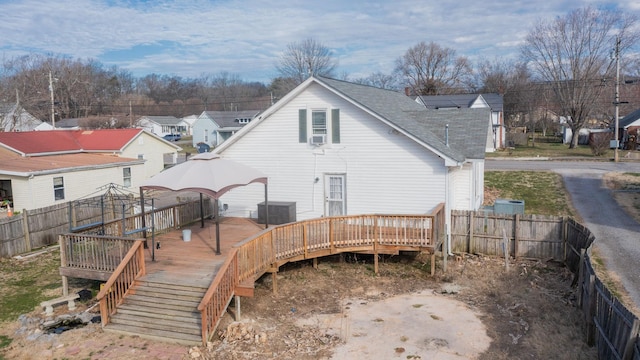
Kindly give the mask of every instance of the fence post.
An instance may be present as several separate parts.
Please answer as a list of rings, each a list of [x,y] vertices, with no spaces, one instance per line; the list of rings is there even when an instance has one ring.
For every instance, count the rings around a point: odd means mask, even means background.
[[[583,288],[584,284],[583,285],[584,279],[584,264],[586,251],[583,247],[581,250],[580,248],[580,256],[578,272],[577,282],[578,292],[577,306],[580,308],[582,305]]]
[[[513,240],[514,238],[514,260],[517,260],[518,248],[518,238],[517,236],[519,229],[520,214],[515,214],[514,217]]]
[[[629,336],[627,340],[622,358],[624,360],[632,360],[634,353],[634,345],[637,340],[640,328],[640,321],[636,318],[633,322]]]
[[[22,220],[23,230],[25,241],[25,245],[28,253],[32,250],[29,229],[28,218],[28,214],[26,209],[23,209],[22,214]]]
[[[597,299],[595,287],[595,275],[590,275],[588,285],[588,295],[589,295],[587,300],[585,318],[586,316],[586,341],[589,346],[594,346],[595,342],[595,335],[596,329],[594,321],[594,318],[596,310],[596,299]]]
[[[58,239],[60,250],[60,255],[61,267],[66,267],[67,265],[67,256],[66,258],[67,253],[66,240],[64,236],[65,235],[58,235]],[[62,276],[63,293],[63,297],[68,295],[68,280],[67,276]]]
[[[469,240],[467,248],[467,252],[470,253],[474,253],[472,250],[473,239],[474,235],[473,232],[474,228],[474,224],[475,212],[469,212]]]

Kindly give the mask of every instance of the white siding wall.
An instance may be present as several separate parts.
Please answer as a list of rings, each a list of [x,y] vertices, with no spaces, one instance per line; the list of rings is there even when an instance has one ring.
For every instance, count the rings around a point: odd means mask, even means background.
[[[452,197],[451,210],[459,210],[468,209],[471,207],[472,189],[472,180],[473,172],[471,163],[466,163],[461,167],[452,167],[450,171]]]
[[[215,132],[217,125],[207,116],[201,116],[193,123],[193,133],[192,142],[194,147],[201,142],[207,143],[211,148],[215,144],[216,136],[217,132]],[[208,139],[209,140],[205,141],[205,130],[208,134]]]
[[[324,216],[324,174],[346,174],[347,214],[390,213],[426,213],[445,200],[445,169],[443,160],[405,137],[392,132],[391,128],[316,84],[309,88],[250,131],[222,153],[223,157],[231,159],[263,171],[269,177],[269,201],[296,201],[298,220]],[[340,144],[330,144],[320,147],[298,142],[298,109],[327,109],[329,127],[331,122],[329,117],[332,108],[340,108]],[[246,187],[237,188],[221,198],[221,202],[229,205],[228,214],[232,216],[248,216],[250,211],[254,217],[258,203],[264,201],[264,186],[253,184]],[[331,140],[330,129],[327,138]]]
[[[100,195],[99,188],[110,183],[114,183],[119,185],[123,185],[123,167],[130,167],[132,172],[132,183],[131,192],[138,192],[138,187],[143,180],[144,172],[144,166],[138,165],[115,167],[103,169],[99,169],[35,176],[32,178],[14,177],[10,177],[14,199],[14,206],[18,211],[35,209],[65,202],[71,201],[91,195],[95,196]],[[63,177],[64,183],[64,191],[65,199],[56,201],[54,196],[53,177]]]
[[[164,168],[164,154],[167,153],[177,154],[177,150],[173,147],[166,144],[164,142],[145,133],[142,133],[124,149],[121,155],[123,157],[137,159],[139,155],[143,155],[145,160],[144,171],[144,179],[149,178],[161,172]]]

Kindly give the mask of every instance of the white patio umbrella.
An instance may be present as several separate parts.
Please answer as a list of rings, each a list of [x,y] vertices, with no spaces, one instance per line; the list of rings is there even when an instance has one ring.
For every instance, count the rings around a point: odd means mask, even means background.
[[[201,209],[202,227],[204,223],[202,211],[202,194],[208,195],[215,200],[216,236],[216,254],[220,254],[219,223],[219,212],[218,199],[225,193],[234,188],[254,183],[264,183],[265,189],[266,228],[268,226],[268,211],[267,178],[263,173],[250,167],[228,159],[224,159],[217,154],[207,152],[193,156],[187,161],[165,170],[145,181],[140,188],[142,207],[144,220],[144,201],[143,190],[149,189],[177,191],[193,191],[201,194]]]

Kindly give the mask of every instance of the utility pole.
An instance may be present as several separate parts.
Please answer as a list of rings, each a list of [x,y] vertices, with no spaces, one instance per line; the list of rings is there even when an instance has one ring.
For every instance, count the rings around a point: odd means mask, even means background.
[[[49,71],[49,87],[51,99],[51,121],[53,129],[55,130],[55,106],[54,97],[53,80],[51,71]]]
[[[129,101],[129,116],[130,124],[130,128],[133,128],[133,122],[132,103],[130,99]]]
[[[619,97],[619,84],[620,68],[619,53],[620,41],[620,37],[616,37],[615,55],[616,67],[615,99],[614,101],[615,109],[615,128],[614,133],[615,138],[614,142],[615,146],[614,151],[614,162],[619,162],[619,104],[621,103]]]

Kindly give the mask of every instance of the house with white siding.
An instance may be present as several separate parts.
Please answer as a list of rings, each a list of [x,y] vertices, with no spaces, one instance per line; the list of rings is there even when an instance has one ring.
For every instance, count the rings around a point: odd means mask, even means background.
[[[143,116],[136,121],[136,126],[137,126],[149,132],[162,137],[169,134],[179,134],[184,135],[188,134],[188,123],[181,119],[171,116]]]
[[[489,109],[454,109],[445,112],[427,109],[402,93],[328,78],[314,76],[305,81],[215,149],[215,153],[259,170],[268,175],[268,197],[270,202],[295,203],[297,220],[329,216],[367,214],[427,214],[444,202],[446,212],[452,209],[476,210],[481,207],[483,200],[485,144]],[[222,195],[221,200],[229,215],[256,217],[257,205],[265,199],[263,186],[253,184]]]
[[[260,110],[243,110],[241,111],[204,111],[192,125],[193,133],[192,141],[194,147],[198,147],[198,144],[205,144],[210,147],[214,147],[222,143],[255,118]]]
[[[16,210],[29,210],[75,200],[96,192],[98,188],[110,183],[120,185],[136,192],[143,181],[165,169],[164,157],[169,154],[175,161],[178,152],[181,148],[141,129],[104,129],[102,130],[65,130],[14,132],[0,132],[0,201],[8,200]]]

